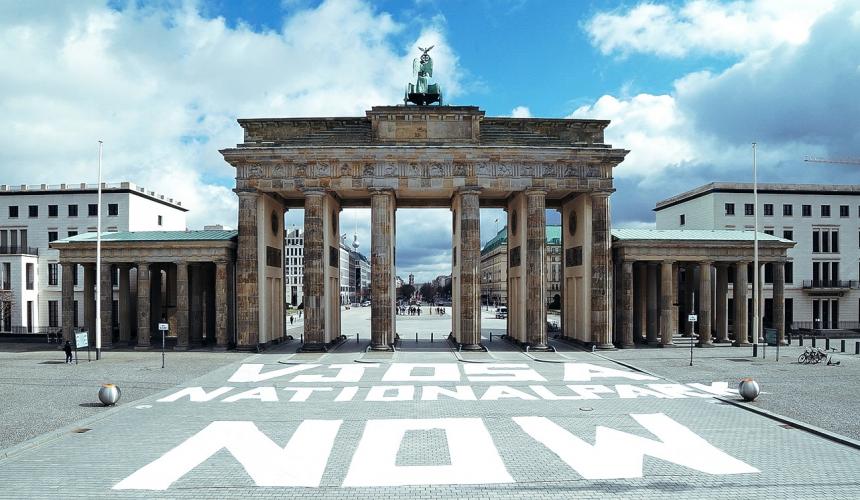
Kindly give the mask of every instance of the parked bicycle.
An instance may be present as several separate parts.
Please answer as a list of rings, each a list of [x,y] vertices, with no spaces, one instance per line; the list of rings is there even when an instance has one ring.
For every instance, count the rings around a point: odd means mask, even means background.
[[[827,353],[820,348],[807,348],[804,353],[801,354],[798,359],[798,363],[805,364],[816,364],[822,361],[827,360]]]

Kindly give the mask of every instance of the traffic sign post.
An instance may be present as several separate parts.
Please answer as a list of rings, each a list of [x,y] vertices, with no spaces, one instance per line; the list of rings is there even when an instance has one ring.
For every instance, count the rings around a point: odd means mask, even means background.
[[[89,353],[88,334],[87,330],[73,334],[75,335],[75,364],[79,363],[78,362],[77,349],[80,347],[87,347],[88,351],[88,362],[89,360]]]
[[[165,340],[166,334],[169,328],[169,324],[162,322],[157,325],[162,334],[162,370],[165,366]]]
[[[697,320],[697,315],[692,313],[695,309],[695,303],[696,295],[693,291],[692,296],[691,314],[688,315],[688,320],[691,324],[690,337],[690,366],[693,366],[693,332],[694,332]]]

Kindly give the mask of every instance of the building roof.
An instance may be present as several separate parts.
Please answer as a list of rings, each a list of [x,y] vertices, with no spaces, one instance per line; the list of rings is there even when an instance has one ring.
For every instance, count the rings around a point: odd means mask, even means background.
[[[506,230],[507,226],[504,226],[496,235],[485,244],[481,251],[482,254],[490,251],[502,245],[507,245],[507,235]],[[545,229],[546,239],[546,243],[552,245],[561,245],[561,225],[546,225]]]
[[[756,190],[761,194],[797,194],[824,195],[860,195],[860,185],[820,184],[793,184],[759,183]],[[753,193],[753,183],[717,182],[712,182],[657,202],[654,211],[658,211],[667,208],[713,193]]]
[[[189,241],[221,241],[235,239],[239,232],[235,230],[196,230],[192,231],[135,231],[113,232],[102,232],[101,237],[102,242],[128,242]],[[96,242],[98,233],[90,232],[54,241],[52,244]]]
[[[746,241],[750,242],[754,241],[755,231],[733,230],[698,230],[694,229],[674,230],[642,229],[636,228],[618,228],[610,230],[613,240],[625,241],[630,240],[684,241]],[[793,243],[792,241],[764,233],[758,232],[758,241]]]
[[[98,190],[98,184],[79,183],[75,184],[12,185],[0,184],[0,196],[9,195],[52,195],[75,194],[96,194]],[[184,212],[188,211],[180,201],[155,192],[130,182],[122,182],[118,183],[102,183],[102,193],[126,193],[142,197]]]

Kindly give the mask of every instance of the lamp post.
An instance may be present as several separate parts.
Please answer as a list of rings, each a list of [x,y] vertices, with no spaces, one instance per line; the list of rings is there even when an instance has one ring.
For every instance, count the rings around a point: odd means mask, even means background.
[[[96,257],[96,320],[95,324],[96,332],[95,336],[96,354],[96,359],[99,360],[101,351],[101,254],[101,212],[102,176],[101,169],[102,159],[103,141],[99,140],[98,167],[97,202],[97,234]]]
[[[752,142],[753,164],[753,171],[754,219],[754,258],[753,262],[754,268],[753,293],[753,343],[757,344],[760,338],[759,305],[759,275],[758,252],[758,214],[757,191],[757,185],[756,142]]]

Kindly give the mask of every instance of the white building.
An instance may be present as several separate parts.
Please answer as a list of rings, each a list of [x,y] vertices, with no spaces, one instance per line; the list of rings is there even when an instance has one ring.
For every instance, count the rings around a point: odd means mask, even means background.
[[[365,257],[356,251],[350,249],[342,240],[339,253],[340,277],[340,301],[342,305],[357,301],[361,290],[369,294],[369,263]],[[294,228],[286,232],[285,249],[285,295],[287,304],[296,307],[303,303],[303,255],[304,235],[303,230]],[[356,289],[356,277],[362,289]],[[354,270],[358,265],[359,271]]]
[[[298,307],[303,301],[303,253],[304,241],[302,229],[291,229],[286,233],[285,250],[285,295],[287,304],[294,307]]]
[[[796,246],[789,250],[785,273],[785,307],[786,325],[794,324],[795,328],[820,328],[824,329],[856,327],[860,314],[860,245],[856,239],[860,233],[860,185],[840,185],[758,184],[758,208],[753,205],[752,183],[711,183],[656,203],[656,229],[754,229],[754,212],[758,210],[759,230],[797,242]],[[766,324],[770,316],[771,272],[766,265],[764,272],[764,319]]]
[[[20,186],[0,185],[0,290],[11,290],[12,306],[5,308],[5,316],[0,318],[0,331],[38,332],[49,328],[60,328],[62,321],[61,285],[62,281],[58,251],[49,249],[49,242],[66,237],[97,230],[97,184],[71,184]],[[179,201],[160,195],[129,182],[115,184],[103,183],[102,206],[102,231],[186,230],[185,210]],[[83,291],[82,271],[79,266],[75,283],[75,326],[82,324],[83,312],[80,298]]]

